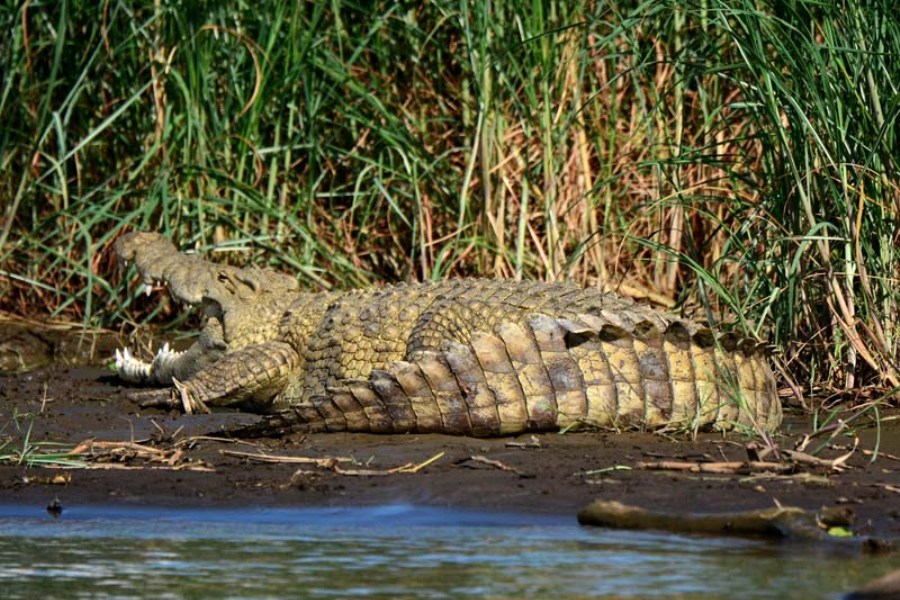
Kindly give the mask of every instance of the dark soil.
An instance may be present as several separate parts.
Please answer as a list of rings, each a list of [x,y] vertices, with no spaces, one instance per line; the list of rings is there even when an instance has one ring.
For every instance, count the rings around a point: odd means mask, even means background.
[[[813,510],[841,505],[856,512],[856,531],[884,538],[900,537],[900,422],[881,419],[879,458],[873,463],[863,450],[873,450],[878,427],[858,427],[859,447],[847,461],[848,470],[803,466],[793,473],[709,474],[645,470],[637,466],[644,461],[746,461],[749,438],[739,435],[700,434],[696,439],[645,433],[582,433],[525,435],[514,438],[484,439],[431,435],[317,434],[237,442],[200,437],[257,417],[245,414],[186,415],[142,408],[130,397],[135,390],[122,385],[108,369],[96,364],[85,366],[84,348],[107,360],[117,342],[111,336],[85,340],[79,346],[70,335],[0,322],[0,358],[6,357],[0,376],[0,445],[9,442],[0,455],[22,446],[22,435],[15,429],[31,427],[30,443],[56,441],[69,448],[88,440],[124,443],[85,450],[91,468],[61,469],[0,464],[0,504],[47,504],[58,498],[63,507],[87,503],[118,503],[164,506],[280,506],[367,505],[399,502],[472,508],[571,514],[598,498],[669,512],[717,512],[771,508],[778,503]],[[264,453],[325,459],[346,457],[354,460],[313,464],[268,464],[230,455],[224,452]],[[789,417],[776,443],[788,449],[809,429],[809,417]],[[853,436],[840,436],[837,447],[826,448],[818,456],[828,459],[846,453],[853,443]],[[416,472],[375,475],[358,473],[419,464],[440,455]],[[49,362],[33,370],[12,372],[8,369]],[[79,365],[65,365],[59,358],[76,358]],[[51,356],[40,359],[41,348]],[[151,456],[143,448],[159,450]]]

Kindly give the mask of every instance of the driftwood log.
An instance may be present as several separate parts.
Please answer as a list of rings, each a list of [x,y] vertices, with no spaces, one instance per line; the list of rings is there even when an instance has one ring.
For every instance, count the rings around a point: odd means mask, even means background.
[[[775,507],[767,509],[725,513],[712,513],[702,514],[653,511],[612,501],[597,500],[578,512],[578,520],[581,525],[596,526],[621,529],[644,530],[652,529],[676,533],[694,533],[719,535],[756,536],[834,544],[869,552],[881,552],[894,550],[894,544],[889,540],[853,535],[851,529],[854,519],[853,511],[845,507],[837,508],[824,507],[817,512],[805,510],[797,507]]]

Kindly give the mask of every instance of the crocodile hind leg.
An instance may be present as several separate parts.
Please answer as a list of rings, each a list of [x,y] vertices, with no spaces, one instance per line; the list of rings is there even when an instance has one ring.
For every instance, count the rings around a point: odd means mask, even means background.
[[[186,413],[209,413],[209,406],[231,406],[240,405],[256,412],[265,412],[271,407],[272,401],[283,389],[292,373],[296,371],[300,358],[296,352],[289,344],[281,342],[265,342],[226,355],[219,361],[203,369],[184,381],[173,380],[182,407]]]
[[[235,437],[282,435],[290,431],[352,431],[382,433],[442,433],[481,436],[508,435],[531,431],[548,431],[585,426],[595,428],[682,429],[751,427],[761,432],[774,430],[783,418],[771,371],[756,343],[737,344],[726,334],[717,338],[708,328],[681,321],[661,324],[653,320],[626,319],[612,313],[601,316],[580,313],[574,320],[538,314],[530,315],[522,323],[502,322],[492,332],[476,331],[467,342],[445,340],[438,349],[416,350],[404,360],[390,362],[381,369],[374,369],[364,378],[339,380],[323,394],[314,394],[255,424],[228,432]]]

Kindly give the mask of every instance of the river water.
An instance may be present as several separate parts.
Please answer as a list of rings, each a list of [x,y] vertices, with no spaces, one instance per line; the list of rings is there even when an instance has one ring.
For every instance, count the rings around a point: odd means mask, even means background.
[[[796,544],[775,544],[761,541],[615,531],[578,527],[573,517],[482,512],[403,505],[356,508],[225,509],[182,509],[139,507],[85,506],[67,508],[60,518],[52,518],[41,508],[0,505],[0,598],[69,598],[182,597],[370,599],[555,598],[681,598],[685,599],[840,598],[842,593],[894,567],[895,557],[865,557],[827,552]]]

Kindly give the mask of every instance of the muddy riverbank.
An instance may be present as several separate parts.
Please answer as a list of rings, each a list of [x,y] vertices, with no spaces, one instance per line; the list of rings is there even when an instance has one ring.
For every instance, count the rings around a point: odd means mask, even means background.
[[[647,463],[746,463],[748,437],[701,434],[696,438],[653,434],[598,432],[530,435],[498,439],[478,439],[437,435],[297,434],[285,439],[225,440],[216,435],[222,428],[253,421],[256,416],[236,413],[190,415],[140,408],[131,396],[135,389],[122,385],[101,362],[110,357],[117,342],[112,335],[76,343],[61,334],[36,333],[5,327],[3,341],[9,349],[21,339],[50,348],[51,358],[29,372],[0,371],[0,425],[7,455],[28,446],[34,457],[51,448],[42,443],[52,441],[77,452],[87,469],[16,465],[7,460],[0,466],[0,503],[49,503],[57,499],[63,507],[88,503],[173,506],[327,506],[402,503],[576,515],[576,511],[599,497],[655,510],[690,512],[740,511],[790,505],[812,510],[840,505],[854,511],[857,531],[881,537],[900,538],[900,423],[883,417],[880,425],[856,427],[857,447],[839,466],[799,464],[782,472],[738,469],[733,472],[699,472],[649,469]],[[791,414],[776,442],[789,449],[810,429],[810,418]],[[826,461],[849,454],[855,435],[841,435],[817,456]],[[21,365],[27,358],[20,354],[7,354],[7,363]],[[880,459],[870,461],[877,440]]]

